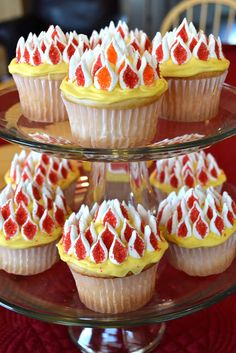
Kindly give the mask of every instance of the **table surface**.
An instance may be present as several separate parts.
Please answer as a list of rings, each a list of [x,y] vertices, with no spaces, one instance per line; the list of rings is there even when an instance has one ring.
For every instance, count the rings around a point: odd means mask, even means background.
[[[236,353],[236,293],[230,297],[209,308],[188,316],[167,323],[167,329],[159,347],[153,352],[158,353]],[[70,339],[66,327],[58,325],[48,324],[16,314],[3,308],[0,308],[0,353],[78,353],[79,351],[74,345]],[[236,164],[232,158],[236,145],[236,137],[232,137],[213,146],[208,150],[216,157],[219,164],[225,171],[229,182],[236,185]],[[226,82],[236,86],[236,65],[232,65],[236,60],[236,46],[224,45],[224,51],[225,55],[231,62],[231,64]],[[10,83],[4,83],[0,88],[7,87]]]

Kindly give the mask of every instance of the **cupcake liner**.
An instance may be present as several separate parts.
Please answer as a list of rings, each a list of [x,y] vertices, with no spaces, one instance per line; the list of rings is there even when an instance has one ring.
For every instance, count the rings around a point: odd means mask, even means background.
[[[137,275],[132,275],[121,278],[110,278],[92,277],[81,274],[76,271],[74,267],[70,266],[70,269],[75,280],[80,299],[85,306],[94,311],[104,313],[122,313],[136,310],[146,304],[151,298],[154,292],[156,279],[156,273],[158,264],[155,264]]]
[[[227,73],[227,71],[219,75],[214,77],[195,79],[186,79],[172,78],[168,79],[168,91],[164,94],[161,117],[168,120],[191,122],[198,122],[207,120],[215,117],[218,113],[219,103],[222,86],[225,80]]]
[[[57,79],[46,79],[37,77],[24,77],[19,75],[13,74],[13,77],[17,87],[19,93],[20,101],[21,106],[23,115],[29,119],[33,121],[49,123],[63,121],[68,119],[66,111],[63,103],[61,98],[60,89],[60,85],[65,75],[57,75]]]
[[[100,108],[82,105],[68,100],[63,96],[63,100],[67,110],[73,137],[75,142],[85,147],[110,148],[117,148],[121,147],[125,148],[129,147],[133,147],[146,144],[151,143],[155,135],[158,118],[160,114],[162,97],[150,104],[130,109],[124,109]]]
[[[172,243],[169,243],[169,249],[167,252],[167,257],[172,266],[179,270],[181,270],[188,274],[192,276],[206,276],[220,273],[224,271],[229,267],[233,260],[235,256],[236,234],[234,234],[222,244],[212,247],[201,247],[192,249],[181,247]]]
[[[69,208],[73,210],[74,208],[75,195],[77,180],[73,182],[67,187],[67,188],[63,190],[64,195],[66,202],[69,207]]]
[[[36,247],[27,248],[21,249],[15,249],[4,247],[0,247],[0,269],[2,269],[9,273],[20,275],[33,275],[44,271],[50,268],[59,258],[56,246],[57,240],[52,243]]]

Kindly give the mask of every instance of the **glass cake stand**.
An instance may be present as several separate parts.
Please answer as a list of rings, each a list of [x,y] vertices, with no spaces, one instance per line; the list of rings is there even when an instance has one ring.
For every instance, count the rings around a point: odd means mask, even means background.
[[[90,311],[80,302],[73,279],[65,263],[59,262],[43,273],[32,276],[15,276],[0,270],[0,304],[6,308],[37,319],[69,326],[70,336],[83,352],[91,353],[96,352],[109,353],[124,352],[149,352],[156,346],[164,332],[165,322],[191,313],[206,307],[236,291],[236,259],[223,274],[203,278],[191,277],[173,268],[163,260],[159,267],[155,294],[150,302],[144,307],[136,311],[124,314],[103,314]],[[159,119],[153,144],[129,149],[108,149],[82,148],[73,139],[68,122],[49,124],[34,123],[22,116],[17,92],[14,86],[0,92],[0,137],[10,142],[41,152],[46,152],[62,157],[93,162],[90,173],[89,186],[84,196],[87,204],[107,198],[115,197],[136,203],[141,203],[153,211],[157,210],[158,202],[149,183],[146,161],[159,159],[196,151],[236,134],[236,88],[225,84],[221,96],[219,114],[215,118],[203,123],[175,123]],[[226,183],[224,187],[236,201],[236,188]],[[87,176],[82,176],[79,183],[85,191],[87,183]],[[81,202],[81,188],[77,187],[79,198]]]

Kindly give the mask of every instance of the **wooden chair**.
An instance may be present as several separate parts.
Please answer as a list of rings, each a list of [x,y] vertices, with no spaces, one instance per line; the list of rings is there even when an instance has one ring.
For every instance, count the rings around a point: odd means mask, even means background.
[[[184,16],[189,22],[193,21],[197,29],[201,29],[206,32],[212,33],[216,36],[218,36],[220,30],[222,13],[227,9],[226,34],[228,34],[232,29],[234,22],[236,10],[236,0],[184,0],[171,9],[164,19],[161,26],[161,33],[163,34],[175,27],[179,25]],[[213,17],[211,21],[211,29],[207,28],[206,29],[209,9],[214,4],[214,12]],[[198,21],[194,20],[194,11],[201,9],[200,10],[200,15]]]

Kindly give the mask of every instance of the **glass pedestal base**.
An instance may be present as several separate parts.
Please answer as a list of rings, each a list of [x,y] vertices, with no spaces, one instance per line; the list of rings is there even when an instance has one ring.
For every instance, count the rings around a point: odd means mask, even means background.
[[[83,328],[75,326],[69,328],[69,334],[73,341],[79,348],[84,353],[129,353],[142,353],[151,352],[159,343],[165,331],[165,323],[160,324],[148,325],[143,327],[125,328],[127,329],[117,328]]]
[[[113,163],[99,162],[95,162],[91,164],[91,170],[89,176],[89,186],[85,199],[85,203],[91,207],[95,201],[99,203],[105,199],[107,200],[116,198],[122,201],[130,202],[135,205],[139,203],[143,205],[145,208],[155,212],[158,205],[152,188],[149,181],[149,176],[146,162]]]

